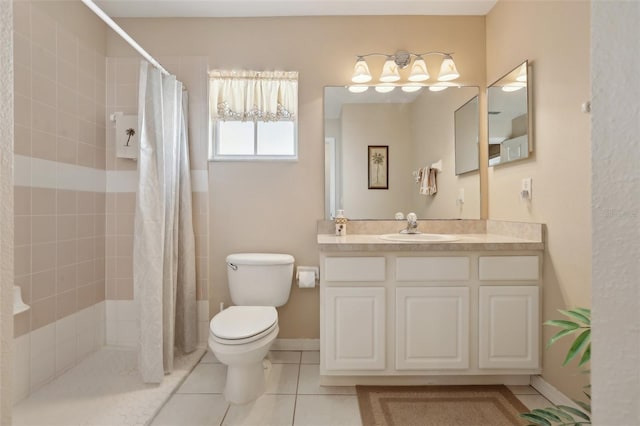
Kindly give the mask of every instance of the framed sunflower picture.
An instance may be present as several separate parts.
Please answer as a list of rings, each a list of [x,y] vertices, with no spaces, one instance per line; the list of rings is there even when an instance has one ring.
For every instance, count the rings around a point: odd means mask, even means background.
[[[388,146],[379,145],[371,146],[368,146],[368,189],[388,189],[388,173],[389,169],[388,156]]]

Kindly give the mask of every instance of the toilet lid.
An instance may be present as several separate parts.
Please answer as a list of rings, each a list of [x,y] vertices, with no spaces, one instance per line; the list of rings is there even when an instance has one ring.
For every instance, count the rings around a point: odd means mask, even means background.
[[[267,306],[231,306],[214,316],[210,325],[211,332],[217,337],[229,340],[244,339],[261,333],[273,326],[277,321],[278,317],[275,307]]]

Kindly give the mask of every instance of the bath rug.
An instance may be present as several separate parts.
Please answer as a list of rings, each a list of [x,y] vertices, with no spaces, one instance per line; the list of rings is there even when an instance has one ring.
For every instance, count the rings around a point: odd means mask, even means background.
[[[527,421],[519,417],[519,413],[529,411],[511,392],[505,385],[482,385],[480,386],[356,386],[357,395],[363,426],[499,426],[528,425]]]

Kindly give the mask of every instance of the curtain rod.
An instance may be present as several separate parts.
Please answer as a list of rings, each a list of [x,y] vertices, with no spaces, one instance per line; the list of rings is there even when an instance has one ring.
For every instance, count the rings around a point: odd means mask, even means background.
[[[170,73],[154,58],[146,51],[100,8],[91,0],[80,0],[90,9],[111,28],[118,34],[133,48],[149,62],[161,71],[164,75],[170,75]]]

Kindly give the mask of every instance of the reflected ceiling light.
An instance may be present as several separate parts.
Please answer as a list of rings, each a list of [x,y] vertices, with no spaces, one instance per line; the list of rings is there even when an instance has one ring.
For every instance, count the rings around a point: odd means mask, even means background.
[[[388,83],[383,83],[375,86],[375,90],[380,93],[388,93],[392,91],[396,88],[396,85]]]
[[[367,64],[363,57],[359,57],[354,67],[354,72],[351,80],[355,83],[364,83],[369,82],[372,78]]]
[[[523,63],[519,70],[518,75],[516,78],[516,81],[521,82],[526,82],[527,80],[527,62]]]
[[[507,92],[514,92],[522,89],[526,87],[526,82],[514,82],[506,84],[502,87],[502,91]]]
[[[429,90],[433,92],[439,92],[451,87],[460,87],[459,85],[454,83],[448,82],[440,82],[433,85],[429,86]]]
[[[401,90],[407,93],[411,93],[416,92],[420,90],[424,87],[424,85],[416,83],[409,83],[401,86]]]
[[[406,69],[411,63],[410,73],[407,77],[407,81],[416,82],[422,82],[428,80],[430,77],[424,57],[431,55],[443,56],[443,59],[437,79],[439,81],[451,81],[456,79],[460,76],[452,57],[452,53],[439,52],[437,51],[422,53],[413,53],[400,50],[394,54],[374,53],[362,55],[358,55],[354,70],[352,77],[352,82],[357,83],[368,83],[372,78],[365,57],[374,56],[383,56],[386,58],[379,81],[385,83],[394,83],[401,80],[400,70]]]
[[[370,86],[358,84],[360,85],[352,85],[348,86],[348,90],[352,93],[362,93],[368,90],[369,87]]]
[[[438,76],[438,81],[451,81],[456,79],[460,76],[457,70],[454,62],[450,55],[446,55],[441,65],[440,72]]]

